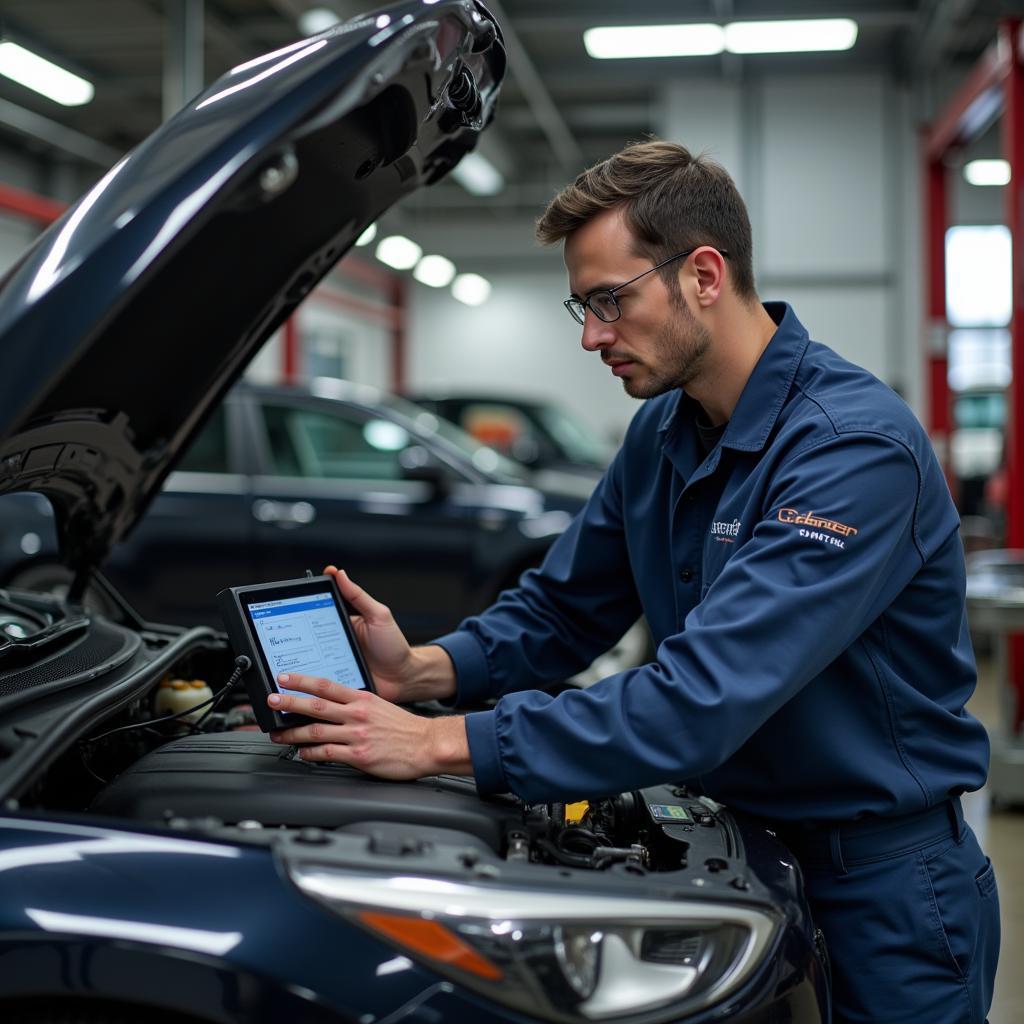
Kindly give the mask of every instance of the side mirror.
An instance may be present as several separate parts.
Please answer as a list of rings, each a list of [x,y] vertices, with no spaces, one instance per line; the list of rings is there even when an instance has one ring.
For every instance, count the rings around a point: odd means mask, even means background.
[[[400,452],[399,462],[403,479],[425,483],[429,489],[429,501],[442,501],[449,495],[451,488],[451,478],[449,472],[426,449],[419,445],[413,445]]]

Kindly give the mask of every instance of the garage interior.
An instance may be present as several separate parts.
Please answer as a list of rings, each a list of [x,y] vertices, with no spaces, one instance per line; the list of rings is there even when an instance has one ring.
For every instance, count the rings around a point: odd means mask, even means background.
[[[758,293],[792,303],[813,336],[882,379],[906,400],[930,434],[960,512],[969,573],[994,552],[1024,550],[1024,191],[1024,5],[1014,0],[702,0],[683,5],[651,0],[484,0],[502,26],[510,64],[493,125],[459,171],[388,210],[265,345],[245,373],[250,385],[330,386],[330,378],[408,396],[481,395],[484,440],[500,447],[519,426],[519,413],[493,419],[492,396],[562,406],[600,448],[615,450],[638,406],[578,342],[578,331],[561,308],[568,289],[560,247],[542,248],[534,238],[534,221],[565,182],[627,143],[656,135],[710,155],[732,174],[751,212]],[[0,273],[128,152],[227,70],[380,6],[363,0],[0,0]],[[984,594],[969,606],[980,684],[969,708],[995,737],[991,785],[966,799],[967,817],[996,864],[1002,920],[1002,955],[990,1024],[1024,1021],[1024,984],[1017,951],[1024,940],[1024,647],[1024,589],[1016,588],[1019,616],[989,614]],[[855,24],[854,42],[833,52],[760,52],[738,46],[696,55],[603,59],[588,53],[585,32],[624,26],[725,25],[827,18]],[[7,76],[2,49],[8,43],[30,50],[88,82],[88,98],[61,103]],[[287,514],[303,516],[299,494]]]

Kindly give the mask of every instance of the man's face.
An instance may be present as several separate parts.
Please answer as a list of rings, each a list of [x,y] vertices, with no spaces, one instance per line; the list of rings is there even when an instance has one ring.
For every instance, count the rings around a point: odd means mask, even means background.
[[[647,399],[684,386],[698,375],[712,343],[708,331],[694,318],[681,291],[670,290],[657,271],[614,293],[622,315],[612,323],[603,322],[590,309],[586,310],[581,344],[589,351],[597,351],[613,374],[622,379],[624,389],[632,398]],[[632,235],[620,211],[610,209],[575,231],[566,241],[564,253],[572,295],[584,300],[597,290],[613,288],[654,266],[651,260],[634,252]],[[678,266],[670,265],[677,274],[686,263],[681,260]]]

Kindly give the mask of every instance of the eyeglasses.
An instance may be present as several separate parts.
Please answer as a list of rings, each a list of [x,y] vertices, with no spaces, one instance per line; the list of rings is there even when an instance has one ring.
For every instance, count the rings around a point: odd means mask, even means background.
[[[621,309],[614,293],[676,260],[685,258],[702,246],[696,246],[670,257],[629,280],[612,288],[594,291],[584,299],[573,296],[564,301],[563,305],[578,324],[584,325],[586,309],[590,309],[597,318],[607,323],[616,322],[621,316]],[[728,251],[718,250],[723,257],[729,257]]]

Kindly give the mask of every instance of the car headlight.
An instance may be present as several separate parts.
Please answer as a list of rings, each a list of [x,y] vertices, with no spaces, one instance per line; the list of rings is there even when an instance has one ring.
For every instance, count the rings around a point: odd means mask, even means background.
[[[405,953],[497,1002],[552,1021],[575,1022],[642,1016],[653,1019],[695,1011],[725,998],[747,980],[766,954],[779,922],[769,911],[746,905],[699,900],[649,899],[470,884],[428,877],[367,875],[321,866],[292,864],[290,876],[303,892],[399,947]]]

